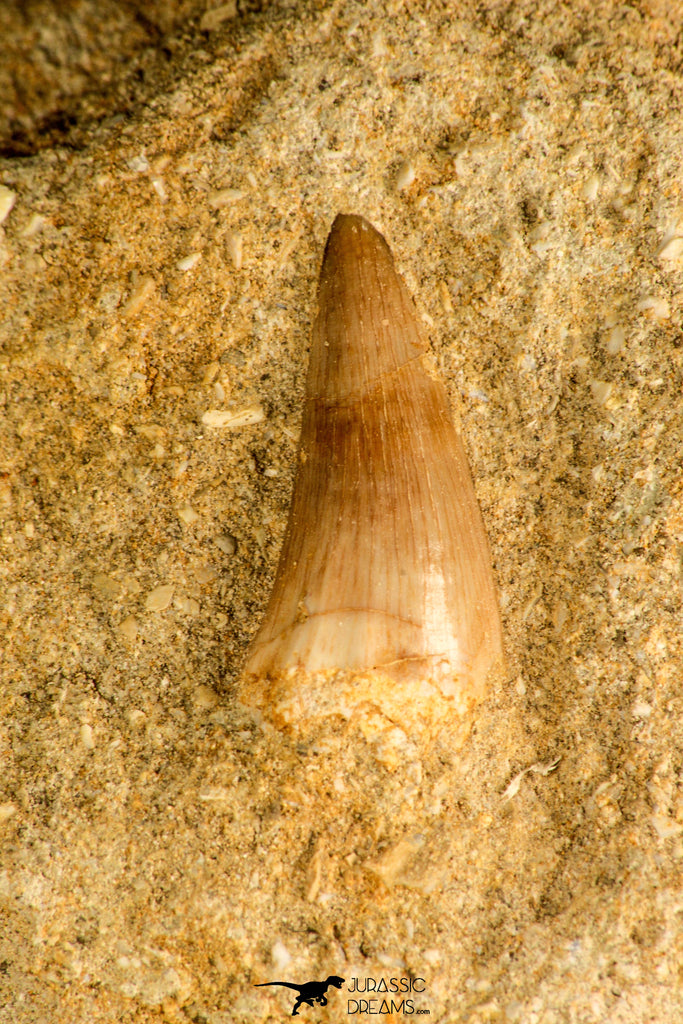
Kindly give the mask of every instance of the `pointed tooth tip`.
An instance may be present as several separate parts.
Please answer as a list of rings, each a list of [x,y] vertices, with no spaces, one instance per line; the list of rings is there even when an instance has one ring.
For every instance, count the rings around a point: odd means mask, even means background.
[[[389,246],[384,237],[370,222],[360,215],[356,214],[338,213],[333,222],[326,243],[323,260],[323,277],[334,276],[348,260],[352,265],[362,260],[368,259],[375,262],[380,266],[393,269],[393,257]]]
[[[360,215],[340,212],[335,216],[332,226],[331,231],[339,232],[345,230],[358,230],[362,228],[375,231],[370,222]]]
[[[338,213],[333,222],[328,237],[327,250],[332,245],[339,245],[357,238],[362,233],[368,238],[380,240],[384,246],[388,245],[381,233],[366,219],[362,216],[357,214]]]

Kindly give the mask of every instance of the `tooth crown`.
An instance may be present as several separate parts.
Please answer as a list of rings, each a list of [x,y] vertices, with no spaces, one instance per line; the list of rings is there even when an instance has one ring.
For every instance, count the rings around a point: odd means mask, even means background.
[[[321,714],[351,714],[356,705],[371,703],[395,717],[408,700],[439,715],[449,710],[462,717],[484,694],[489,680],[502,666],[502,637],[488,546],[462,443],[453,426],[444,387],[422,364],[427,347],[419,328],[412,301],[381,235],[361,217],[338,215],[327,242],[319,286],[319,311],[313,332],[297,474],[288,525],[270,603],[247,660],[242,681],[242,700],[258,705],[283,725],[317,704]]]

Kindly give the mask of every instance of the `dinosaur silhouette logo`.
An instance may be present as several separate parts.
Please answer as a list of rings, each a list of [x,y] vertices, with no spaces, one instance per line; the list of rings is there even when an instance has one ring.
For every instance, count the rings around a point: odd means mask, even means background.
[[[338,976],[331,975],[324,981],[313,981],[298,985],[287,982],[276,982],[262,983],[253,987],[282,986],[298,992],[291,1016],[297,1016],[299,1007],[305,1004],[313,1008],[315,1004],[325,1006],[328,1001],[326,993],[330,987],[340,989],[346,980]]]

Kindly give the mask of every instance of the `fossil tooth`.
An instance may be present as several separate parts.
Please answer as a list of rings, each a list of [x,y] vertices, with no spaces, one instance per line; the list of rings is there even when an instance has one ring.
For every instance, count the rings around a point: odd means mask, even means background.
[[[279,725],[297,731],[322,717],[372,711],[410,728],[432,730],[447,718],[460,722],[460,732],[466,736],[469,713],[503,665],[501,627],[487,541],[463,446],[451,419],[445,389],[425,361],[427,351],[411,298],[383,237],[362,216],[337,215],[328,238],[320,276],[317,317],[313,330],[297,471],[289,519],[272,594],[262,625],[253,641],[239,685],[240,698]]]

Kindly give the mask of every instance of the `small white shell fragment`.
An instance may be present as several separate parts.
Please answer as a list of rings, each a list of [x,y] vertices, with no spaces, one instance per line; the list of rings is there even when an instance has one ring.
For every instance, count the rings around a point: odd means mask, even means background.
[[[0,224],[4,223],[14,206],[16,201],[17,195],[6,186],[4,185],[0,185]]]
[[[397,172],[396,181],[396,189],[400,191],[408,189],[415,179],[416,175],[416,171],[413,162],[409,159],[405,159],[400,165]]]
[[[145,607],[147,611],[163,611],[169,608],[172,601],[175,588],[174,584],[161,585],[155,588],[149,593],[145,602]]]
[[[151,178],[151,183],[155,191],[161,200],[164,201],[167,199],[167,193],[163,179],[159,176],[155,176]]]
[[[128,168],[135,173],[146,173],[150,168],[149,162],[144,152],[139,155],[133,157],[128,160],[127,163]]]
[[[618,324],[613,326],[608,336],[606,344],[606,349],[609,354],[614,355],[618,354],[623,348],[625,341],[625,330],[623,326]]]
[[[198,799],[203,802],[210,803],[216,803],[231,802],[233,796],[233,792],[229,787],[221,786],[208,786],[199,791],[198,795]]]
[[[203,376],[202,381],[205,384],[211,384],[214,380],[220,370],[220,364],[217,362],[212,362],[206,366]]]
[[[153,277],[147,276],[141,279],[134,288],[127,302],[122,311],[123,317],[129,317],[137,315],[154,292],[155,288],[155,283]]]
[[[523,778],[529,773],[534,773],[539,774],[545,777],[555,770],[559,764],[561,758],[559,757],[553,761],[546,764],[539,763],[535,763],[517,774],[506,788],[502,795],[502,800],[508,800],[514,797],[519,791]]]
[[[288,966],[292,959],[291,955],[281,940],[277,940],[274,944],[271,950],[271,955],[274,966],[280,971],[284,970]]]
[[[668,815],[663,813],[653,814],[650,819],[659,839],[665,839],[677,836],[683,831],[683,825],[679,824]]]
[[[675,260],[679,258],[683,255],[683,237],[675,236],[664,241],[657,251],[658,258],[662,260]]]
[[[80,732],[80,738],[81,742],[86,749],[91,750],[95,748],[95,740],[92,728],[89,724],[85,723],[81,725]]]
[[[222,403],[225,399],[225,390],[221,382],[217,381],[214,385],[214,395],[217,401]]]
[[[195,706],[201,709],[209,710],[217,705],[218,701],[218,696],[212,688],[204,684],[200,684],[193,693],[193,699]]]
[[[6,821],[17,812],[17,808],[16,804],[9,802],[0,803],[0,825]]]
[[[669,319],[670,315],[670,307],[668,301],[664,298],[653,296],[647,296],[640,301],[637,305],[638,310],[645,313],[658,321],[663,321]]]
[[[551,236],[551,223],[547,221],[543,221],[530,231],[529,237],[532,243],[529,248],[540,258],[556,246],[555,236]]]
[[[188,504],[181,506],[178,510],[178,517],[187,525],[191,525],[200,519],[199,514]]]
[[[235,232],[229,231],[226,236],[226,245],[228,253],[236,270],[240,270],[243,262],[243,235],[239,232]]]
[[[635,702],[631,710],[633,717],[641,719],[645,719],[649,718],[652,712],[652,706],[646,702],[640,700]]]
[[[231,188],[214,191],[209,197],[209,206],[215,210],[220,210],[242,198],[244,194],[241,189]]]
[[[382,57],[387,55],[388,51],[382,30],[377,30],[372,37],[371,46],[371,52],[373,57],[377,58]]]
[[[200,30],[208,32],[212,31],[219,27],[225,21],[235,18],[237,14],[237,7],[236,0],[231,0],[231,2],[214,8],[207,11],[203,16],[200,22]]]
[[[522,614],[522,620],[527,621],[543,594],[543,583],[539,580],[534,588]]]
[[[611,395],[613,388],[613,384],[610,382],[598,380],[591,380],[590,386],[594,399],[600,404],[605,404]]]
[[[193,269],[201,259],[201,252],[194,252],[189,254],[185,257],[178,261],[176,265],[177,269],[184,272]]]
[[[138,629],[138,623],[134,616],[128,616],[118,625],[117,630],[121,636],[130,641],[134,641],[137,637]]]
[[[136,425],[134,428],[137,434],[142,436],[151,442],[159,442],[165,439],[166,433],[166,428],[157,424],[152,423]]]
[[[30,218],[28,222],[21,232],[22,237],[27,238],[31,238],[38,234],[47,223],[47,218],[43,215],[39,213],[34,213]]]
[[[597,197],[600,185],[600,179],[597,173],[593,173],[585,182],[582,189],[582,197],[589,202],[593,202]]]
[[[216,545],[225,555],[230,556],[236,552],[237,546],[236,538],[228,534],[229,535],[218,535],[214,538],[214,542]]]
[[[208,410],[203,415],[201,421],[206,427],[236,429],[262,422],[266,417],[260,404],[254,404],[238,410]]]
[[[130,726],[133,728],[141,728],[144,724],[146,720],[146,715],[141,709],[133,708],[127,712],[126,717]]]

